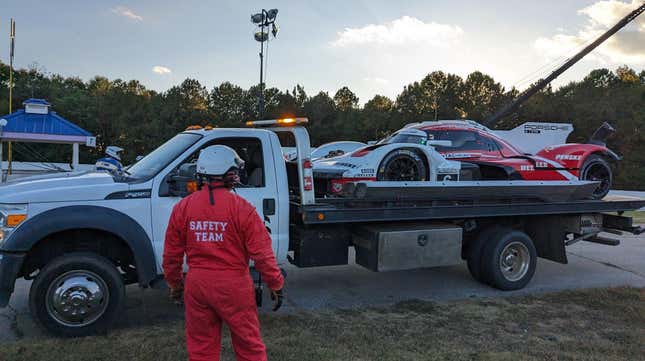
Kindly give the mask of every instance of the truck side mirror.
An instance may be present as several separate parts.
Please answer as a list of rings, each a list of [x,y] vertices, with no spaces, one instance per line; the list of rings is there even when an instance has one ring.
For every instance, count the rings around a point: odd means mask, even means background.
[[[160,196],[165,196],[184,197],[195,191],[197,182],[196,173],[196,163],[187,163],[181,165],[178,169],[170,173],[166,178],[166,189],[160,189]]]

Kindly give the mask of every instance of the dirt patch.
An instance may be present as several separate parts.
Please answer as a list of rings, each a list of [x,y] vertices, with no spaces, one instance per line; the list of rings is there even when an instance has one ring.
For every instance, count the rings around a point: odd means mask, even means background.
[[[645,341],[645,289],[629,288],[614,288],[562,292],[524,297],[497,299],[476,299],[446,302],[408,301],[399,303],[391,307],[328,311],[262,315],[262,333],[272,360],[529,360],[635,360],[643,357]],[[0,349],[0,360],[138,360],[186,360],[182,322],[174,323],[116,331],[108,335],[69,340],[56,339],[28,340],[5,344]],[[229,338],[225,337],[222,360],[234,360]]]

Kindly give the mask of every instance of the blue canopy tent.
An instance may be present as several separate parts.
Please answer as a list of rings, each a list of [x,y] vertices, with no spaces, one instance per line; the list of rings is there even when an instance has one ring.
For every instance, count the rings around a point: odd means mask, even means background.
[[[18,142],[33,142],[67,144],[72,144],[73,150],[72,160],[71,164],[73,169],[77,169],[79,162],[79,144],[83,144],[90,147],[95,147],[96,143],[96,139],[92,134],[69,121],[63,118],[55,112],[50,109],[51,104],[43,99],[36,99],[30,98],[23,102],[24,108],[10,114],[0,117],[0,174],[2,174],[2,143],[7,141]]]

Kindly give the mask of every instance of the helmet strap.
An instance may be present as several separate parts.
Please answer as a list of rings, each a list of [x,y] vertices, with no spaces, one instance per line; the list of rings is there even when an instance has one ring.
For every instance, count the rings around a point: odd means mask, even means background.
[[[208,185],[209,199],[211,205],[213,205],[215,204],[214,199],[213,192],[212,192],[214,188],[217,188],[209,183]]]

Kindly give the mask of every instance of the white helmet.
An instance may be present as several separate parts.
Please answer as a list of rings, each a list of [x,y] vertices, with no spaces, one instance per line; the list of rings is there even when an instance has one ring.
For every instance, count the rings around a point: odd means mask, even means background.
[[[106,149],[106,155],[107,155],[120,161],[121,160],[120,157],[119,153],[123,151],[123,148],[121,148],[117,146],[108,146]]]
[[[196,173],[201,175],[220,176],[224,175],[233,168],[239,170],[243,168],[245,163],[233,149],[227,146],[221,145],[213,145],[201,150],[197,162],[197,168]]]

